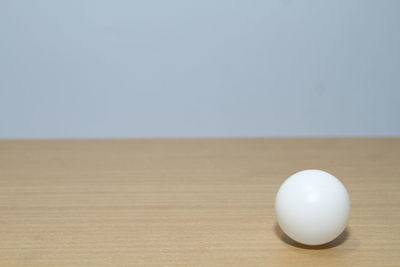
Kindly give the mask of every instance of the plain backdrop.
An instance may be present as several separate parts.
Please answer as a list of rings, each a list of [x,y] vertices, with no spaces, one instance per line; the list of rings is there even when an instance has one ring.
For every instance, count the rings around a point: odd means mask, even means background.
[[[106,1],[92,0],[0,0],[0,138],[80,138],[137,137],[217,137],[288,136],[400,136],[400,0],[375,1],[357,0],[313,1],[191,0]]]

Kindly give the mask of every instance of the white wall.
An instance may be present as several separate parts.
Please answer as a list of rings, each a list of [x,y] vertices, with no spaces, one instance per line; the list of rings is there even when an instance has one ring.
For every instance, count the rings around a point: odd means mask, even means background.
[[[337,0],[333,1],[241,1],[205,0],[101,1],[91,0],[59,1],[1,0],[0,5],[0,138],[126,137],[271,136],[400,136],[400,1]]]

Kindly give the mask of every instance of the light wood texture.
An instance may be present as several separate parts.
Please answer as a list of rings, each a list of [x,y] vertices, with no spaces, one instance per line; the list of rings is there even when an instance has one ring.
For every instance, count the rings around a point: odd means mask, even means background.
[[[400,266],[400,139],[229,139],[223,140],[201,139],[197,140],[140,140],[0,141],[0,266],[218,266]],[[323,169],[340,178],[348,188],[352,202],[352,212],[348,230],[331,244],[312,249],[296,244],[283,235],[277,226],[273,208],[275,195],[281,183],[294,172],[310,168]]]

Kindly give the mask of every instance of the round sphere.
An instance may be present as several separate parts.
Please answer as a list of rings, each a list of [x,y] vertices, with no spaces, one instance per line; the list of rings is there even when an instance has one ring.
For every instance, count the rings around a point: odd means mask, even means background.
[[[350,200],[348,192],[340,180],[328,173],[320,170],[305,170],[296,173],[289,177],[281,186],[277,194],[275,204],[276,213],[278,222],[282,230],[292,239],[300,243],[308,245],[318,245],[327,243],[333,240],[341,234],[346,227],[350,211]]]

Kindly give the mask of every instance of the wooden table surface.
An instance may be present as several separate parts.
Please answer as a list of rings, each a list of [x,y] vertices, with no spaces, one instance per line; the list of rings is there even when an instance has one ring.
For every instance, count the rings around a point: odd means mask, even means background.
[[[156,140],[80,140],[0,141],[0,266],[390,266],[400,266],[400,139],[238,139]],[[338,239],[328,245],[310,248],[295,243],[283,235],[276,223],[274,212],[274,198],[281,183],[294,172],[311,168],[326,170],[341,179],[351,193],[352,211],[348,228]]]

